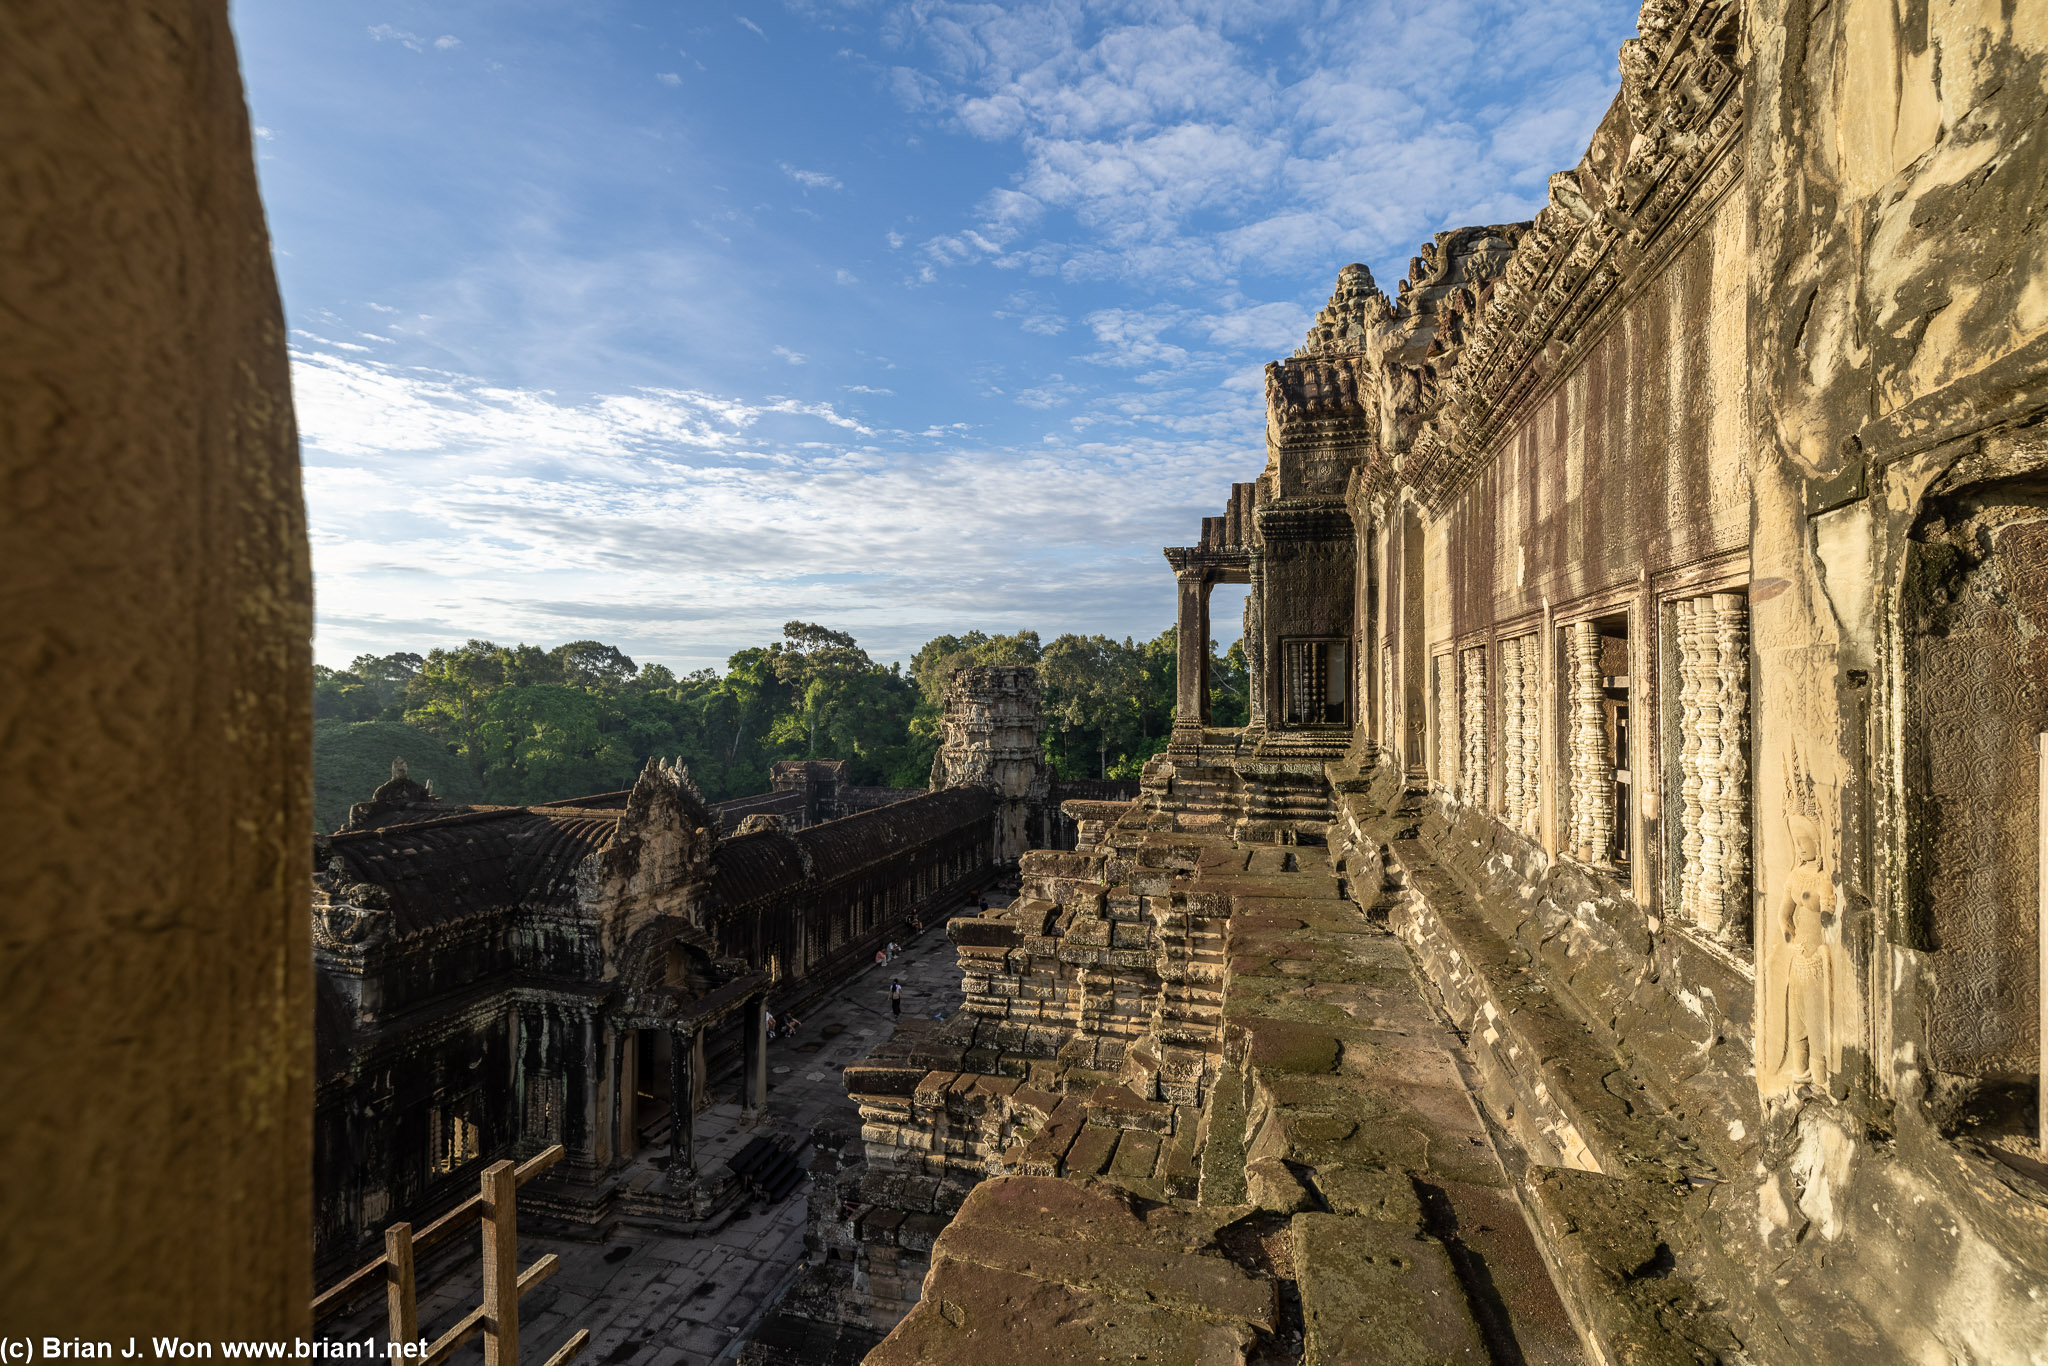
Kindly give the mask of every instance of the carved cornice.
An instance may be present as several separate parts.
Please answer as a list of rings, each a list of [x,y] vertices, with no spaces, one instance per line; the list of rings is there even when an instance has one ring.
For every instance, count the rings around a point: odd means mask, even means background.
[[[1400,463],[1401,476],[1433,514],[1441,514],[1477,472],[1496,440],[1554,376],[1562,375],[1640,280],[1657,271],[1740,173],[1741,91],[1735,56],[1742,10],[1740,0],[1647,0],[1639,20],[1640,35],[1622,48],[1623,88],[1577,167],[1551,176],[1549,201],[1523,236],[1500,278],[1484,289],[1463,351],[1438,380],[1438,407]]]
[[[1261,506],[1256,513],[1259,529],[1269,556],[1278,542],[1349,540],[1353,534],[1353,522],[1341,499],[1288,499]]]

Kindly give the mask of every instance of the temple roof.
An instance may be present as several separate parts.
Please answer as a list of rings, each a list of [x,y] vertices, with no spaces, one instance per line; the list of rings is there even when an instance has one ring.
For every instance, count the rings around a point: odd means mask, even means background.
[[[572,887],[576,868],[590,855],[608,846],[616,833],[622,811],[558,804],[544,807],[492,809],[409,825],[337,834],[328,840],[330,859],[341,863],[341,881],[371,884],[384,891],[394,932],[401,936],[482,913],[561,901]]]

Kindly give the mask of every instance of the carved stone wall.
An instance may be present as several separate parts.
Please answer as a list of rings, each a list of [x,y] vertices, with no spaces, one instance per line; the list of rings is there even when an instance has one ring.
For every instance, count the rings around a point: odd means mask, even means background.
[[[1916,627],[1909,652],[1907,738],[1913,833],[1909,844],[1911,933],[1928,954],[1937,985],[1928,1013],[1933,1064],[1944,1072],[2012,1082],[2033,1076],[2040,1066],[2035,924],[2039,899],[2035,839],[2039,817],[2037,735],[2048,728],[2048,507],[2017,501],[1941,507],[1921,547],[1908,605]]]

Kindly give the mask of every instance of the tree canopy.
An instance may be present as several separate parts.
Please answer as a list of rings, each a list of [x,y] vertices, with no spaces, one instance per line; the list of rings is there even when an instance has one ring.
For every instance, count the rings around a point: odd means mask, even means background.
[[[847,759],[857,785],[923,786],[938,745],[944,689],[955,668],[983,664],[1035,665],[1042,687],[1046,759],[1062,777],[1135,777],[1145,760],[1164,748],[1174,718],[1176,645],[1172,628],[1149,642],[1067,634],[1043,644],[1036,630],[994,635],[978,630],[932,638],[913,655],[908,669],[877,664],[852,635],[815,623],[790,621],[779,640],[733,653],[724,673],[702,668],[682,677],[595,640],[573,641],[551,649],[478,640],[421,654],[359,655],[346,670],[315,668],[317,815],[324,829],[333,829],[388,773],[390,757],[401,755],[449,799],[521,805],[628,787],[648,757],[681,758],[712,802],[767,790],[769,766],[781,759]],[[1246,690],[1241,645],[1211,663],[1212,719],[1219,725],[1243,724]]]

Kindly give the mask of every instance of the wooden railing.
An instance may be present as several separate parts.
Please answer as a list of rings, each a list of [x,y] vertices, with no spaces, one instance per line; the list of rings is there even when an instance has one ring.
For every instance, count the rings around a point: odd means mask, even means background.
[[[318,1295],[311,1306],[315,1324],[334,1315],[381,1277],[386,1290],[389,1337],[394,1344],[412,1344],[420,1338],[415,1285],[415,1258],[418,1253],[480,1220],[483,1276],[482,1302],[427,1347],[423,1357],[407,1357],[426,1366],[439,1366],[481,1330],[486,1366],[518,1366],[518,1298],[558,1270],[557,1255],[548,1253],[522,1273],[517,1266],[516,1189],[561,1160],[565,1149],[557,1144],[518,1165],[508,1160],[496,1162],[481,1174],[481,1192],[415,1234],[410,1223],[398,1222],[385,1231],[385,1252]],[[589,1329],[579,1329],[545,1366],[567,1366],[589,1342]]]

